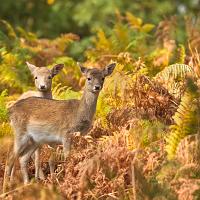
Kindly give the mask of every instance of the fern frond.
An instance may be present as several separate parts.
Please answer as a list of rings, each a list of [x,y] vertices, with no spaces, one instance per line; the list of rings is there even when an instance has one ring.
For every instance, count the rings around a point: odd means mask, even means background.
[[[52,91],[53,97],[53,98],[61,100],[75,99],[79,99],[81,95],[81,93],[79,92],[73,91],[71,88],[66,86],[61,86],[63,85],[59,84],[58,85],[54,87]]]
[[[112,46],[112,43],[111,42],[107,37],[105,33],[102,29],[99,29],[97,33],[97,39],[95,39],[95,42],[94,42],[96,46],[97,49],[100,50],[108,51],[111,50]]]
[[[135,17],[132,13],[128,12],[126,12],[126,19],[132,28],[140,28],[143,22],[141,18]]]
[[[78,35],[70,33],[66,34],[61,34],[61,36],[52,41],[53,45],[57,46],[58,49],[63,52],[67,49],[65,48],[69,46],[67,45],[71,43],[74,41],[78,41],[80,39]]]
[[[117,23],[117,25],[116,23],[113,30],[114,32],[112,33],[114,33],[111,38],[111,40],[113,44],[114,50],[117,50],[115,51],[119,52],[127,50],[127,46],[129,45],[130,41],[130,34],[128,26],[121,23]],[[121,42],[122,41],[124,42]]]
[[[167,81],[172,78],[175,80],[178,78],[185,78],[188,73],[193,73],[193,69],[189,66],[184,64],[174,64],[164,68],[165,69],[160,72],[155,76],[155,80],[160,80]]]
[[[37,38],[36,34],[32,33],[33,32],[28,32],[24,29],[21,27],[17,27],[16,29],[20,36],[21,37],[22,37],[28,41],[33,42],[34,41],[35,42]]]
[[[5,20],[1,20],[0,23],[1,21],[1,25],[2,23],[5,28],[6,28],[8,36],[15,39],[17,38],[17,36],[13,28],[10,23],[9,23]]]
[[[60,83],[58,84],[53,88],[52,93],[54,97],[57,97],[61,95],[61,93],[63,93],[67,88],[67,86],[62,86],[62,84]]]
[[[177,62],[178,63],[183,64],[185,61],[186,54],[184,45],[180,44],[178,49]]]
[[[12,135],[13,132],[11,127],[10,124],[11,123],[5,122],[4,122],[0,124],[0,138],[5,136],[9,136]]]
[[[174,95],[176,98],[180,98],[181,97],[184,90],[184,82],[187,75],[192,74],[193,76],[194,72],[193,68],[187,65],[183,64],[174,64],[167,67],[166,67],[154,77],[154,79],[162,84],[168,90],[170,94]]]
[[[8,92],[9,91],[5,90],[0,94],[0,122],[7,122],[8,118],[8,112],[6,106],[6,99],[5,99],[8,94]]]
[[[197,92],[198,91],[187,91],[184,95],[181,100],[181,102],[177,110],[177,111],[173,117],[174,121],[175,124],[170,126],[170,130],[171,130],[170,134],[166,139],[167,144],[166,146],[166,150],[168,154],[168,158],[171,159],[175,157],[177,147],[180,142],[185,136],[197,133],[199,128],[199,119],[200,115],[199,110],[199,98]]]

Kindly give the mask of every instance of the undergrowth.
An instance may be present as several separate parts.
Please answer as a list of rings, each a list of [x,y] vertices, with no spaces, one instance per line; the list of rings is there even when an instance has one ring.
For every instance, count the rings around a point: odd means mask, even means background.
[[[74,135],[71,154],[64,163],[60,157],[62,148],[58,147],[57,152],[57,166],[54,177],[50,177],[47,162],[43,160],[48,156],[48,148],[42,151],[42,166],[47,176],[41,184],[43,189],[38,193],[41,185],[37,184],[9,194],[14,198],[18,198],[17,194],[25,195],[24,199],[31,199],[35,194],[38,199],[48,199],[48,192],[53,199],[135,199],[179,199],[180,194],[185,193],[184,187],[192,185],[196,195],[198,189],[198,178],[195,183],[191,183],[189,179],[174,179],[181,164],[176,162],[176,150],[181,141],[187,136],[193,134],[199,134],[199,74],[200,58],[198,50],[200,34],[197,25],[190,29],[186,23],[189,45],[180,43],[176,35],[177,23],[176,18],[166,19],[160,22],[158,26],[146,22],[129,12],[122,14],[116,12],[116,18],[112,25],[106,30],[102,28],[95,31],[88,48],[84,53],[85,59],[84,66],[89,67],[102,68],[112,61],[117,63],[114,73],[105,81],[104,86],[99,96],[94,122],[89,133],[84,137]],[[64,70],[53,80],[53,98],[59,100],[80,99],[81,97],[85,80],[82,76],[76,61],[68,55],[72,42],[81,43],[79,36],[71,33],[65,33],[54,39],[40,39],[34,34],[26,31],[19,27],[12,27],[7,21],[1,21],[0,42],[0,138],[12,133],[9,123],[6,105],[9,100],[28,90],[34,86],[31,76],[25,64],[26,60],[39,66],[50,66],[56,63],[65,63]],[[0,174],[4,173],[5,163],[0,165]],[[29,172],[34,173],[34,165],[30,163]]]

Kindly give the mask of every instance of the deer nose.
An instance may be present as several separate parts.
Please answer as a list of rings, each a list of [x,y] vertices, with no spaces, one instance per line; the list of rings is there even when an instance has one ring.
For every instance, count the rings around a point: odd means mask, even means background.
[[[44,85],[40,85],[40,89],[46,89],[46,86]]]
[[[101,88],[101,86],[97,85],[95,87],[94,85],[94,90],[97,91],[99,91]]]

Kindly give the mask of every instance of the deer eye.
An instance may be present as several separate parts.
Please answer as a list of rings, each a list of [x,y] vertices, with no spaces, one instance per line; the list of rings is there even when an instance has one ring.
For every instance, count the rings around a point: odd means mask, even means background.
[[[52,77],[50,76],[48,76],[48,79],[52,79]]]
[[[91,81],[91,78],[87,78],[88,81]]]
[[[37,79],[37,77],[34,78]]]

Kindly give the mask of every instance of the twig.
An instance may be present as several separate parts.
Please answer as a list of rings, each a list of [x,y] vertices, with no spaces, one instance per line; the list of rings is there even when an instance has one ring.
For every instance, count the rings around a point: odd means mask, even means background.
[[[24,185],[20,187],[16,188],[15,189],[4,193],[0,195],[0,198],[4,198],[10,194],[15,193],[13,192],[17,192],[31,185],[33,185],[31,182],[30,184]]]
[[[114,197],[112,198],[119,199],[115,196],[113,195],[118,193],[116,192],[118,191],[115,192],[104,194],[98,197],[98,199],[100,199],[107,196]]]
[[[3,186],[3,194],[6,190],[7,184],[8,183],[7,170],[8,161],[9,157],[9,152],[11,151],[10,147],[11,148],[9,145],[7,152],[6,160],[4,173]],[[13,167],[13,169],[12,172],[14,169]],[[12,173],[14,173],[13,171]]]
[[[107,195],[115,199],[119,199],[111,193],[110,193]]]
[[[139,143],[138,146],[138,151],[135,151],[135,155],[132,162],[131,163],[132,178],[132,184],[133,196],[133,200],[137,200],[137,195],[136,192],[137,194],[136,188],[136,184],[135,169],[135,165],[137,158],[138,153],[140,152],[139,149]]]
[[[177,106],[179,105],[179,104],[172,100],[169,100]]]

